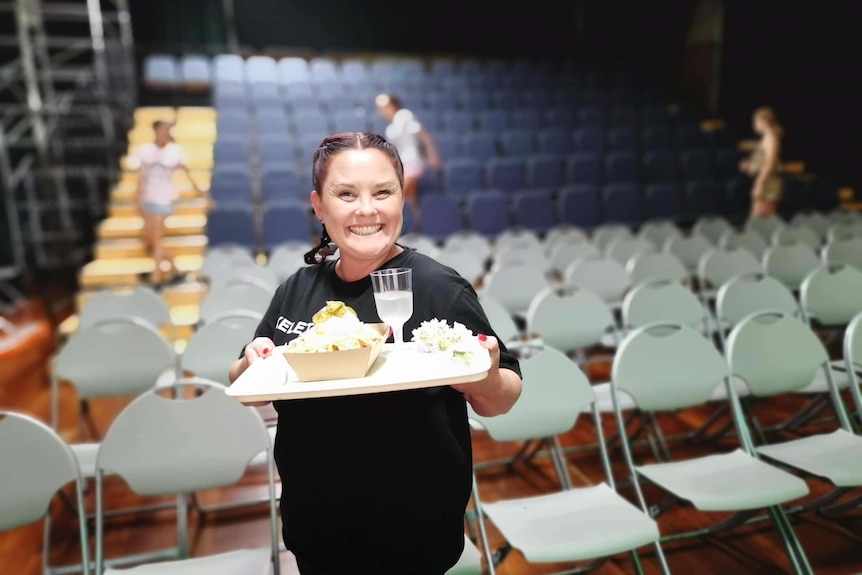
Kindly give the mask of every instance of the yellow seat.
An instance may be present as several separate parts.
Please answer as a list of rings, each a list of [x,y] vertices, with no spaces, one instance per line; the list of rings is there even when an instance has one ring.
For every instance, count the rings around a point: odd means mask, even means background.
[[[214,123],[217,117],[217,113],[215,109],[211,107],[179,107],[177,111],[176,121],[178,125],[190,121],[209,121]]]
[[[85,265],[79,273],[79,286],[86,288],[106,287],[124,285],[132,285],[140,283],[142,275],[149,274],[155,270],[155,263],[153,259],[148,257],[101,260],[94,260]]]
[[[124,238],[122,239],[107,239],[98,241],[95,245],[94,252],[95,259],[99,260],[144,257],[148,255],[144,241],[136,238]]]
[[[134,116],[135,124],[138,125],[151,124],[158,120],[162,120],[175,123],[177,114],[175,109],[171,107],[140,107],[135,110]]]

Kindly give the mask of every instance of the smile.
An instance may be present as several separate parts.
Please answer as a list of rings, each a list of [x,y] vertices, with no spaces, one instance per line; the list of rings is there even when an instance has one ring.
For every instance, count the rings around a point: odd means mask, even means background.
[[[377,225],[361,226],[353,226],[349,228],[350,232],[356,235],[365,236],[372,235],[378,232],[382,229],[382,225],[378,224]]]

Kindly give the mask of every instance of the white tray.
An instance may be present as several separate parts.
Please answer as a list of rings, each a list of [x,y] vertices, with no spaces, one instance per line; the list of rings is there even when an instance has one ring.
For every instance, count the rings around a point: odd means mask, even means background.
[[[269,357],[255,361],[226,391],[227,395],[243,402],[254,402],[343,396],[389,392],[476,382],[485,378],[490,368],[490,354],[478,352],[468,366],[441,354],[429,354],[416,351],[413,344],[407,343],[403,349],[395,350],[393,344],[387,344],[365,378],[307,382],[300,382],[283,355],[286,346],[276,346]]]

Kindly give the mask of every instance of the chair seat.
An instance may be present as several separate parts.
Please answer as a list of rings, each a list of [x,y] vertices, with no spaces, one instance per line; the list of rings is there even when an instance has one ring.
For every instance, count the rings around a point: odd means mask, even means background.
[[[174,561],[160,562],[128,568],[109,568],[105,570],[104,575],[269,575],[272,571],[271,550],[267,548],[240,550],[203,557]]]
[[[716,388],[710,401],[726,401],[728,398],[727,388],[723,381]],[[745,397],[750,395],[748,388],[744,381],[734,376],[731,381],[734,383],[738,397]]]
[[[78,464],[82,478],[93,478],[96,474],[96,464],[97,456],[100,445],[99,443],[85,443],[81,444],[71,444],[70,446]]]
[[[821,368],[816,373],[811,383],[801,390],[796,393],[805,394],[825,393],[829,391],[829,387],[826,375],[825,370]],[[845,371],[846,365],[843,360],[835,360],[830,363],[834,380],[840,390],[849,389],[851,382],[849,374]]]
[[[484,505],[484,510],[507,540],[532,563],[546,563],[584,560],[611,555],[643,546],[658,540],[659,534],[656,522],[622,498],[605,483],[591,487],[580,488],[547,495],[510,500]]]
[[[614,407],[611,392],[611,382],[606,382],[591,386],[596,396],[596,405],[600,413],[614,413]],[[621,411],[631,410],[637,407],[636,403],[625,391],[618,394]],[[591,405],[586,405],[582,412],[587,413],[591,413]]]
[[[262,451],[257,455],[250,461],[249,466],[261,466],[267,464],[267,451]],[[277,428],[275,427],[268,427],[267,430],[273,445],[274,446],[276,432]]]
[[[731,453],[708,456],[683,461],[648,465],[637,467],[638,472],[676,496],[689,501],[698,509],[704,511],[738,511],[765,508],[805,496],[810,491],[803,480],[757,459],[739,449]]]
[[[862,485],[862,438],[840,428],[832,433],[811,436],[778,444],[758,447],[757,451],[761,454],[784,464],[807,472],[814,475],[827,478],[838,487],[856,487]]]
[[[469,538],[465,534],[465,546],[461,556],[456,564],[447,571],[445,575],[482,575],[482,562],[480,552]]]

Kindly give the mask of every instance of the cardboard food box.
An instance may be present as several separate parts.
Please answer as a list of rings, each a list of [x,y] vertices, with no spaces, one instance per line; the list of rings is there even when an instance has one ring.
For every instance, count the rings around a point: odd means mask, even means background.
[[[285,351],[284,356],[301,381],[308,382],[358,378],[365,377],[383,349],[390,327],[386,324],[367,324],[382,336],[378,343],[369,347],[340,351],[317,353],[300,353]]]

